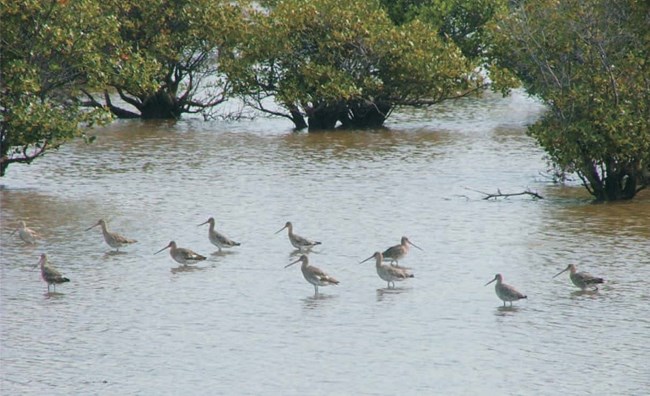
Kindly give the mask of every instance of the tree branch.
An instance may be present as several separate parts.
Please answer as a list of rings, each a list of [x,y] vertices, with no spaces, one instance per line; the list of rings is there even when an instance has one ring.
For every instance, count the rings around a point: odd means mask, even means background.
[[[502,193],[499,188],[496,193],[488,193],[466,187],[466,189],[485,195],[484,200],[488,200],[493,198],[496,199],[501,197],[506,198],[514,196],[530,195],[534,199],[545,199],[541,195],[528,189],[524,191],[516,193]]]

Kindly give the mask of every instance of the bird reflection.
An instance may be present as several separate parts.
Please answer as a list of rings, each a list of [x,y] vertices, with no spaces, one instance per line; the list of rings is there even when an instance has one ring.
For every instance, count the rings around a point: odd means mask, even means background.
[[[181,273],[193,272],[207,269],[207,267],[203,267],[184,265],[182,265],[177,267],[171,268],[171,272],[174,274]]]
[[[505,306],[501,305],[496,308],[495,315],[498,316],[507,316],[515,313],[521,310],[518,306]]]
[[[125,251],[123,251],[112,250],[104,253],[104,257],[107,258],[114,256],[125,255],[129,253]]]
[[[335,299],[338,295],[321,294],[319,293],[302,299],[303,304],[305,309],[310,310],[318,309],[320,307],[324,305],[329,301]]]
[[[595,289],[579,290],[571,292],[571,296],[573,297],[592,296],[596,296],[600,293],[598,288]]]
[[[392,287],[388,287],[386,288],[381,288],[376,290],[376,298],[377,302],[379,302],[383,301],[386,297],[387,296],[401,294],[410,289],[406,288]]]

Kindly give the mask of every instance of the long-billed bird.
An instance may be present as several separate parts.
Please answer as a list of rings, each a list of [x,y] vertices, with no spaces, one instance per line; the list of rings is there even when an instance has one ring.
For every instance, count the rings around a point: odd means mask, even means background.
[[[552,278],[554,278],[567,271],[571,271],[570,272],[569,276],[573,284],[579,288],[584,291],[588,287],[593,286],[595,287],[594,291],[599,289],[594,285],[604,283],[604,279],[597,277],[585,272],[577,272],[577,267],[573,264],[569,264],[565,269],[561,271]]]
[[[512,306],[512,302],[522,299],[526,299],[528,297],[521,293],[511,286],[503,283],[503,278],[501,274],[496,274],[493,280],[485,284],[485,287],[491,283],[496,281],[495,290],[496,294],[503,302],[503,306],[506,306],[506,301],[510,302],[510,306]]]
[[[316,296],[318,293],[318,286],[338,285],[339,281],[325,273],[325,272],[318,268],[309,264],[309,260],[307,256],[303,254],[298,260],[292,262],[285,266],[286,268],[301,261],[301,270],[303,275],[306,280],[314,286],[315,294]]]
[[[54,289],[54,292],[56,292],[56,285],[71,281],[67,278],[62,276],[63,275],[50,264],[48,262],[47,256],[44,252],[40,257],[40,259],[37,265],[40,265],[42,279],[47,283],[48,287],[48,294],[50,291],[50,285],[53,285]]]

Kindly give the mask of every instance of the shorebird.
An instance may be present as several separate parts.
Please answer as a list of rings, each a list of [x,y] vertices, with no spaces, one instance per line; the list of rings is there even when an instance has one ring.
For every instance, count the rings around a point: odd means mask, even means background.
[[[405,236],[402,236],[400,244],[390,247],[383,252],[383,258],[391,260],[391,265],[393,262],[395,266],[399,266],[398,260],[405,257],[409,250],[409,245],[413,246],[420,250],[422,250],[421,248],[414,244]]]
[[[15,234],[17,231],[21,241],[22,239],[25,243],[32,244],[36,244],[36,239],[40,237],[38,233],[26,226],[25,221],[21,221],[21,226],[17,229],[13,231],[11,235]]]
[[[375,252],[373,255],[364,260],[360,262],[360,264],[368,261],[375,257],[376,263],[376,269],[377,273],[381,279],[387,282],[387,287],[391,289],[391,283],[393,288],[395,287],[395,281],[402,281],[408,278],[412,278],[415,276],[410,273],[404,268],[398,267],[382,264],[383,256],[381,252]]]
[[[101,226],[103,236],[107,244],[111,247],[117,249],[118,253],[120,247],[137,242],[137,240],[130,239],[123,236],[117,233],[108,231],[106,223],[102,218],[97,223],[90,227],[84,231],[88,231],[93,228],[97,226]]]
[[[210,217],[207,221],[198,225],[199,226],[210,223],[208,235],[210,241],[213,245],[217,246],[220,253],[222,250],[222,248],[230,248],[236,246],[240,246],[240,243],[234,241],[225,236],[214,229],[215,225],[215,221],[213,217]]]
[[[597,277],[591,275],[585,272],[577,272],[577,267],[573,264],[569,264],[566,268],[557,274],[552,278],[554,278],[567,271],[571,271],[569,275],[571,280],[573,284],[579,288],[584,291],[588,287],[593,286],[595,287],[594,291],[599,289],[594,285],[604,283],[604,279]]]
[[[512,302],[521,299],[525,299],[528,297],[521,293],[511,286],[503,283],[503,278],[501,274],[496,274],[494,279],[484,285],[485,287],[496,280],[495,290],[496,294],[503,302],[503,306],[506,306],[506,301],[510,302],[510,306],[512,306]]]
[[[50,291],[50,285],[54,285],[54,290],[56,293],[56,284],[59,284],[71,281],[67,278],[63,277],[61,273],[48,263],[46,254],[42,253],[40,257],[37,267],[40,263],[41,273],[42,278],[48,285],[48,294]]]
[[[183,265],[194,264],[200,261],[206,260],[206,257],[196,253],[189,249],[183,248],[178,248],[175,241],[170,241],[169,244],[155,253],[153,254],[157,254],[170,247],[170,256],[177,262]]]
[[[284,267],[286,268],[298,262],[302,262],[301,266],[301,270],[305,279],[314,286],[315,294],[318,295],[318,286],[338,285],[339,281],[328,275],[320,269],[316,267],[309,265],[309,261],[307,256],[303,254],[298,260],[294,261]]]
[[[309,240],[293,233],[293,228],[292,223],[288,221],[285,226],[276,232],[274,233],[276,234],[280,232],[286,228],[288,229],[288,236],[291,243],[294,247],[300,250],[308,250],[312,248],[316,245],[322,244],[321,242]]]

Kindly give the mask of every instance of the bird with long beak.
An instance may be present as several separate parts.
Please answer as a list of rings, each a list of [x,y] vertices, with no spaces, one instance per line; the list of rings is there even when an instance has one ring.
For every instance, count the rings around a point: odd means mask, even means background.
[[[213,245],[217,246],[220,253],[222,250],[222,248],[231,248],[235,246],[240,246],[241,244],[232,240],[231,239],[215,230],[215,221],[213,217],[210,217],[207,221],[198,225],[201,226],[210,223],[208,234],[209,240]]]
[[[569,264],[566,268],[552,277],[554,278],[558,276],[567,271],[571,271],[570,272],[569,276],[573,284],[579,288],[583,291],[587,288],[593,286],[595,287],[594,291],[599,290],[595,285],[604,283],[604,279],[597,277],[585,272],[577,272],[577,267],[573,264]]]
[[[521,293],[511,286],[503,283],[503,278],[501,274],[496,274],[493,280],[490,281],[483,286],[486,286],[496,281],[495,290],[496,294],[503,302],[503,306],[506,306],[506,302],[510,302],[510,306],[512,306],[512,302],[522,299],[526,299],[528,297]]]
[[[53,285],[54,289],[54,292],[56,292],[56,285],[71,281],[67,278],[62,276],[63,275],[50,264],[49,265],[47,257],[44,253],[40,255],[40,259],[37,265],[40,265],[42,279],[47,283],[48,287],[48,294],[50,291],[50,285]]]
[[[387,260],[391,260],[391,264],[394,264],[395,266],[399,266],[398,260],[399,260],[405,257],[409,250],[409,246],[412,246],[420,250],[424,250],[418,246],[414,244],[405,236],[402,236],[400,244],[390,247],[383,252],[383,258]]]
[[[293,233],[293,227],[291,222],[287,221],[284,227],[274,233],[277,234],[283,230],[288,228],[288,236],[291,243],[295,248],[301,251],[308,250],[312,248],[317,245],[321,244],[321,242],[315,241],[310,240]]]
[[[297,260],[292,262],[285,266],[286,268],[301,261],[301,270],[304,277],[307,281],[314,286],[315,295],[318,295],[318,286],[338,285],[339,281],[332,277],[328,275],[320,269],[314,266],[309,265],[309,260],[307,256],[303,254]]]
[[[395,281],[403,281],[409,278],[415,277],[404,268],[398,267],[382,264],[383,256],[381,252],[375,252],[373,255],[364,260],[360,262],[360,264],[368,261],[374,258],[376,261],[376,270],[379,277],[383,280],[387,282],[387,287],[391,289],[391,283],[393,288],[395,287]]]
[[[158,254],[164,250],[170,248],[170,256],[177,262],[185,266],[189,264],[195,264],[201,261],[206,260],[206,257],[196,253],[190,249],[182,248],[177,247],[176,241],[170,241],[169,244],[155,253],[153,254]]]
[[[12,232],[11,235],[15,234],[17,231],[19,236],[22,241],[28,244],[35,244],[37,239],[41,236],[31,228],[27,227],[25,221],[21,221],[20,227]]]
[[[105,241],[109,246],[115,249],[119,252],[119,248],[126,245],[136,243],[137,240],[127,238],[117,233],[108,231],[106,222],[101,218],[97,223],[90,227],[84,231],[88,231],[93,228],[97,226],[101,226],[102,233]]]

